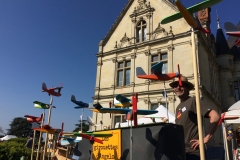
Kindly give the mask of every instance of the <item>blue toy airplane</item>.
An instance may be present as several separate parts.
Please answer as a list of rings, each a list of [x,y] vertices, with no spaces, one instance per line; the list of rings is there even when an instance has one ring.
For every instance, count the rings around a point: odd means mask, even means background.
[[[126,114],[126,119],[129,120],[134,120],[134,126],[137,127],[137,115],[146,115],[153,114],[159,112],[156,110],[138,110],[137,108],[138,94],[136,93],[132,98],[132,109],[122,108],[103,108],[100,103],[97,103],[93,105],[95,108],[96,109],[91,111],[102,113],[111,113],[122,114]],[[121,102],[126,103],[127,98],[121,95],[117,95],[116,98],[117,99]]]
[[[73,107],[77,109],[80,108],[88,108],[89,106],[90,105],[81,101],[76,101],[76,99],[74,95],[71,96],[71,101],[79,106]]]
[[[132,106],[131,101],[131,100],[123,96],[119,95],[117,95],[114,99],[114,105],[118,107],[128,107]]]

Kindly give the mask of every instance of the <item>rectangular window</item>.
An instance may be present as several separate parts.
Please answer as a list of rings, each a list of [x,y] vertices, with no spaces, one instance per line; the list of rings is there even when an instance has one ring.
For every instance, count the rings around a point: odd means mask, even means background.
[[[125,115],[115,115],[114,118],[114,126],[116,123],[120,123],[127,122],[125,118]]]
[[[162,73],[164,74],[168,72],[168,60],[167,53],[159,53],[155,55],[152,55],[151,58],[151,66],[155,65],[156,63],[163,62]]]
[[[123,86],[130,85],[130,81],[131,67],[131,61],[123,61],[125,62],[120,62],[118,63],[117,74],[117,86]]]
[[[234,90],[235,100],[238,101],[240,100],[239,89],[239,81],[234,81]]]
[[[151,105],[151,110],[156,110],[158,107],[159,106],[158,103],[154,103],[152,104]]]

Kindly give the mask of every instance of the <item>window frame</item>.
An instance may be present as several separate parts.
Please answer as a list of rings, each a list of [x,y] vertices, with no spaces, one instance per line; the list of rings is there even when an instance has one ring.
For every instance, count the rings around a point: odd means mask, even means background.
[[[117,64],[117,70],[116,75],[117,73],[116,80],[116,86],[118,87],[127,86],[131,84],[131,60],[127,60],[119,62]],[[122,76],[121,74],[122,78],[120,82],[120,79],[120,71],[122,71]],[[129,77],[127,80],[127,72],[129,72]],[[122,67],[120,67],[120,64],[122,64]],[[128,64],[129,62],[129,66]]]
[[[135,32],[136,30],[136,43],[138,43],[146,41],[147,37],[147,32],[146,34],[147,30],[147,22],[144,20],[140,20],[136,25]],[[140,37],[139,35],[139,31],[141,31],[140,35],[141,33]]]
[[[236,102],[240,100],[240,90],[239,85],[240,87],[240,81],[238,80],[234,81],[233,87],[234,89],[234,97]],[[235,91],[237,90],[238,92],[238,97],[235,96],[237,96]],[[237,83],[237,86],[234,85]]]
[[[122,123],[127,122],[125,118],[125,115],[123,114],[118,114],[114,115],[114,125],[116,125],[116,123]],[[120,117],[120,122],[116,122],[115,116],[116,117]]]
[[[163,68],[164,70],[164,66],[166,66],[165,69],[166,68],[165,72],[162,73],[168,73],[168,52],[159,52],[156,54],[152,54],[150,58],[151,58],[150,61],[150,73],[151,71],[151,67],[155,64],[161,62],[163,62],[163,67],[162,70]],[[157,57],[157,60],[155,61],[153,61],[154,56],[155,57]],[[166,55],[166,58],[161,57],[163,56]],[[165,65],[164,64],[167,64]]]

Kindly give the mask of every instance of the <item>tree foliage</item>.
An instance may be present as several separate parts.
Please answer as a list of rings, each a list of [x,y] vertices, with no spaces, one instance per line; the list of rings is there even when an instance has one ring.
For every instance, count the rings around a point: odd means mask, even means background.
[[[89,130],[89,125],[87,121],[88,120],[82,120],[83,122],[82,127],[82,131],[85,132]],[[79,120],[79,124],[75,124],[76,128],[72,131],[75,132],[81,131],[81,120]]]
[[[10,135],[14,135],[18,137],[26,137],[30,134],[32,134],[33,135],[32,124],[26,120],[27,119],[20,117],[16,117],[18,118],[14,118],[12,122],[10,124],[10,129],[7,129],[7,134]],[[37,135],[37,136],[39,135],[39,131]]]
[[[18,160],[23,156],[24,156],[28,159],[30,159],[31,155],[31,149],[24,147],[25,144],[27,140],[27,138],[14,138],[0,143],[0,159],[3,160]],[[35,156],[34,154],[34,159],[36,159]]]

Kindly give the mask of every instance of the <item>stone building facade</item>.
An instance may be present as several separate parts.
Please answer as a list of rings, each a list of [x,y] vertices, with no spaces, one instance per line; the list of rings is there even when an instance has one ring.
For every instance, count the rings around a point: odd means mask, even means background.
[[[178,72],[177,64],[180,64],[181,73],[189,79],[192,83],[194,82],[193,61],[193,54],[190,27],[183,18],[168,24],[160,25],[161,20],[177,11],[177,7],[169,0],[128,0],[125,6],[117,19],[114,23],[104,39],[99,42],[99,51],[97,54],[97,70],[94,102],[98,102],[104,107],[109,107],[109,102],[113,102],[114,98],[117,94],[121,94],[129,98],[137,91],[139,98],[138,109],[155,109],[161,104],[168,107],[168,109],[174,113],[177,106],[180,102],[168,84],[174,80],[164,81],[154,81],[143,79],[137,79],[135,71],[136,67],[142,67],[149,75],[151,66],[156,63],[161,61],[164,63],[163,68],[163,72]],[[201,103],[209,105],[216,109],[220,114],[235,102],[234,91],[234,78],[240,75],[234,72],[236,68],[240,68],[239,63],[234,61],[234,57],[226,42],[220,26],[215,40],[214,34],[207,35],[196,31],[195,34],[198,71],[199,84]],[[98,123],[102,121],[103,125],[97,127],[97,131],[107,127],[114,128],[116,122],[125,122],[124,115],[115,114],[110,117],[109,114],[93,113],[93,119]],[[210,7],[198,13],[198,20],[205,28],[210,29]],[[220,127],[210,142],[210,145],[222,145],[222,133]],[[208,130],[208,120],[204,120],[204,129]],[[166,88],[167,99],[163,97],[162,93]],[[196,95],[194,90],[189,93],[192,96]]]

